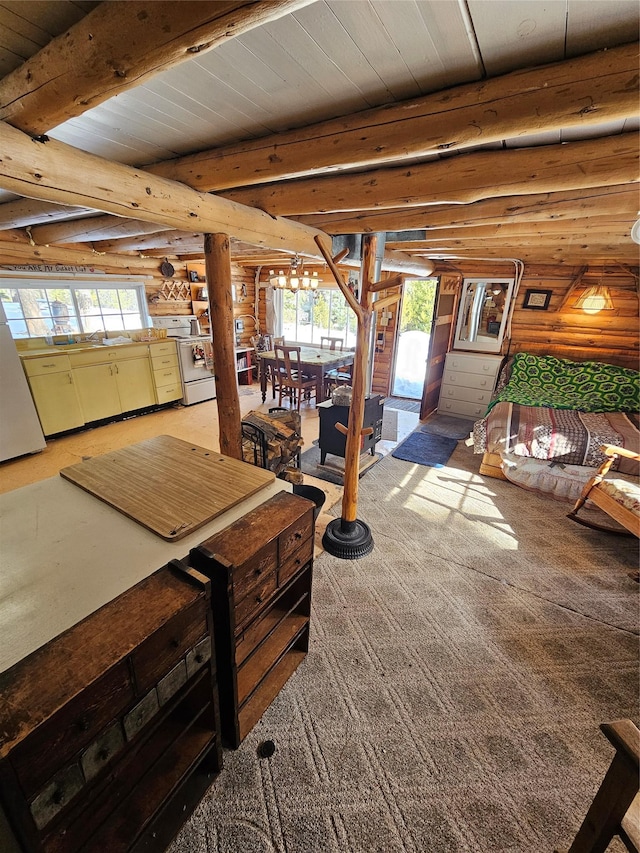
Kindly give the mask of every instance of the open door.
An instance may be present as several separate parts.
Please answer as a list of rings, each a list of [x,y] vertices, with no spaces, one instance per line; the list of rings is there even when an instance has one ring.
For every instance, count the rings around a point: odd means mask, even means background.
[[[421,404],[420,419],[424,419],[437,409],[446,353],[450,350],[454,332],[462,280],[462,275],[442,275],[440,279],[436,296],[436,300],[431,337]]]

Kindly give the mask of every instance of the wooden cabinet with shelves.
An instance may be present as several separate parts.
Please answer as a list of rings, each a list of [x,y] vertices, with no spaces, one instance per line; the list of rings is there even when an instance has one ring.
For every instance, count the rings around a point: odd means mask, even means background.
[[[222,766],[211,618],[209,581],[199,573],[175,561],[144,580],[0,675],[0,801],[15,837],[24,851],[96,851],[163,850]]]
[[[306,655],[308,649],[313,557],[314,524],[313,503],[288,492],[281,492],[190,552],[189,563],[211,579],[213,612],[223,743],[236,748],[252,728]]]
[[[236,369],[238,377],[238,381],[240,385],[247,385],[252,384],[253,378],[253,360],[254,352],[253,348],[244,348],[240,347],[235,349],[236,365]]]

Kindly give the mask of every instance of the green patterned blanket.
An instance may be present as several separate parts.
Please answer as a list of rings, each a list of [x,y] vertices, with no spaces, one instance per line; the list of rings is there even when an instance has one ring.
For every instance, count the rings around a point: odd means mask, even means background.
[[[527,353],[519,353],[514,356],[512,369],[508,383],[490,403],[488,411],[498,402],[505,401],[522,405],[560,409],[571,409],[584,412],[640,412],[640,373],[629,369],[598,362],[576,362],[551,356],[540,356]]]

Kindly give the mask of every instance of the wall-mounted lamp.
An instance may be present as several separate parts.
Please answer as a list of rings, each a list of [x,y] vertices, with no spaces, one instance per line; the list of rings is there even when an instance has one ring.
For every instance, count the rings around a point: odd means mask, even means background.
[[[609,289],[606,285],[599,284],[588,287],[576,302],[573,307],[584,311],[589,314],[595,314],[602,310],[610,310],[614,308]]]

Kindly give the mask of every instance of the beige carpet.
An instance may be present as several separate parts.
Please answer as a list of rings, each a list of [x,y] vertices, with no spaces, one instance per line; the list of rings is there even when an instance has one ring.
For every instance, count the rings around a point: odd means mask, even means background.
[[[225,768],[170,849],[176,853],[541,853],[570,843],[609,764],[613,750],[597,728],[601,721],[638,716],[638,585],[626,574],[637,566],[637,541],[580,528],[564,517],[568,507],[477,474],[478,460],[461,441],[445,469],[426,468],[386,456],[361,482],[358,516],[370,524],[376,545],[372,554],[360,561],[343,561],[324,553],[315,562],[311,653],[237,752],[224,752]],[[256,748],[265,739],[273,739],[277,749],[271,758],[259,759]]]

